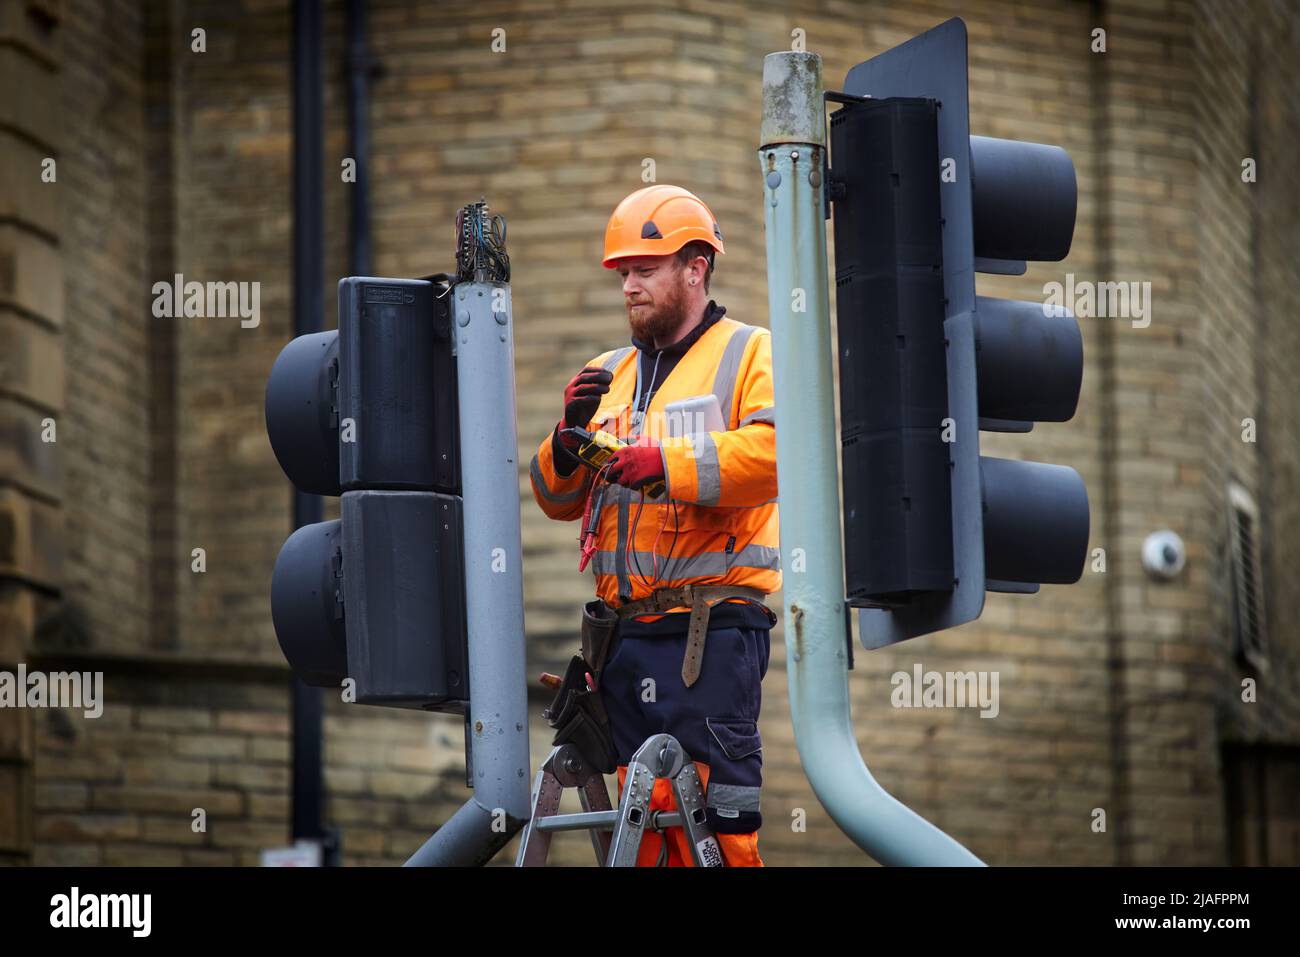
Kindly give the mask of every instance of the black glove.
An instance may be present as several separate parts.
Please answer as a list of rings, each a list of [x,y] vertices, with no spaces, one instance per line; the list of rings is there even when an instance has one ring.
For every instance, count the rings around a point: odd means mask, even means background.
[[[553,435],[553,451],[557,472],[567,478],[580,463],[574,453],[578,446],[577,440],[561,433],[563,429],[572,427],[585,428],[599,408],[601,396],[608,392],[613,372],[598,367],[588,366],[581,370],[567,385],[564,394],[564,416]]]
[[[599,408],[601,396],[608,392],[613,373],[601,368],[589,366],[580,371],[569,383],[564,392],[564,427],[586,427]],[[569,441],[565,445],[576,448],[576,443]]]

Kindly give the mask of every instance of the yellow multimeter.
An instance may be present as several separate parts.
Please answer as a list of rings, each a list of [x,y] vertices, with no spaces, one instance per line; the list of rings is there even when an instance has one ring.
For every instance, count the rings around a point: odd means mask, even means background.
[[[604,467],[615,453],[627,445],[622,440],[603,430],[598,430],[594,433],[579,427],[572,427],[562,430],[580,439],[580,444],[575,453],[579,460],[597,472]],[[641,487],[648,497],[659,497],[666,491],[666,485],[662,479]]]

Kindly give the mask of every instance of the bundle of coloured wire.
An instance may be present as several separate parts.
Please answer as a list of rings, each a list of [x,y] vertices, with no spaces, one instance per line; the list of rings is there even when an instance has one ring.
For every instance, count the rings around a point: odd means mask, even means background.
[[[482,201],[464,206],[457,214],[457,277],[459,281],[510,281],[510,261],[505,249],[506,219],[499,214],[489,214],[486,202]]]

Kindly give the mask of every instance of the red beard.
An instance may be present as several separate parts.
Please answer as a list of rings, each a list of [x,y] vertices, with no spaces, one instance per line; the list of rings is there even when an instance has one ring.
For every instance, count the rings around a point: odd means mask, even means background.
[[[674,285],[669,292],[657,303],[649,307],[644,306],[634,311],[633,307],[628,308],[629,325],[634,336],[646,342],[654,343],[656,339],[666,339],[680,327],[685,313],[685,294],[680,285]]]

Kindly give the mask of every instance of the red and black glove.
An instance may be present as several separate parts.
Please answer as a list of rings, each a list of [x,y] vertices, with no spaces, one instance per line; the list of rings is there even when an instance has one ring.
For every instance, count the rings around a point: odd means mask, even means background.
[[[564,434],[564,429],[572,427],[586,428],[599,407],[601,396],[608,392],[613,372],[597,367],[589,366],[583,368],[566,386],[564,394],[564,411],[562,419],[555,429],[553,444],[557,470],[564,476],[569,476],[580,463],[575,454],[580,442],[574,437]]]
[[[642,436],[633,444],[625,447],[616,452],[607,465],[605,475],[607,481],[635,489],[665,478],[662,456],[657,441],[648,436]]]
[[[564,414],[560,429],[576,427],[585,429],[599,408],[601,396],[608,392],[613,372],[597,367],[588,366],[581,370],[567,385],[564,394]],[[580,443],[575,438],[561,434],[560,440],[569,450],[575,450]]]

